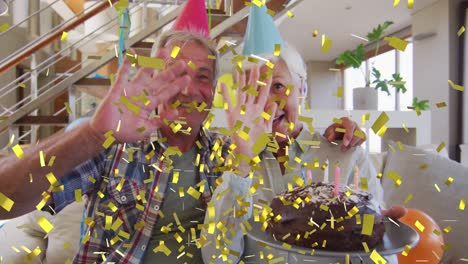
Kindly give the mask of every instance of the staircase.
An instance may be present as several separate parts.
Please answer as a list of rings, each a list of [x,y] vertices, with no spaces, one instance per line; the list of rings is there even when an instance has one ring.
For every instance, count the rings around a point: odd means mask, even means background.
[[[108,78],[88,78],[96,75],[96,71],[115,64],[117,40],[96,42],[104,34],[115,34],[115,28],[119,26],[118,16],[113,16],[92,31],[83,30],[83,24],[92,19],[103,19],[103,13],[116,12],[108,3],[113,1],[114,5],[118,0],[103,0],[85,5],[82,11],[65,12],[63,0],[48,0],[49,4],[19,23],[13,25],[6,31],[0,33],[0,40],[3,44],[19,29],[26,24],[32,24],[31,21],[48,13],[54,13],[58,19],[67,19],[44,34],[38,36],[12,54],[0,60],[0,149],[6,149],[13,143],[34,144],[38,139],[37,129],[65,126],[69,122],[87,112],[80,109],[85,98],[95,98],[94,107],[111,86]],[[143,15],[142,26],[130,29],[129,38],[125,40],[125,48],[133,47],[141,55],[149,55],[155,34],[162,32],[179,14],[185,1],[169,0],[134,0],[128,5],[131,18]],[[243,6],[244,1],[223,1],[222,9],[211,10],[213,25],[211,37],[219,40],[221,36],[233,36],[239,40],[242,36],[242,23],[245,29],[248,7]],[[276,17],[283,16],[285,12],[302,1],[272,0],[268,3],[279,5]],[[64,35],[66,31],[69,37],[65,40],[59,41]],[[57,12],[67,13],[67,17],[60,17]],[[60,102],[57,98],[66,97]],[[49,105],[48,110],[42,108]],[[153,11],[148,13],[148,7]]]

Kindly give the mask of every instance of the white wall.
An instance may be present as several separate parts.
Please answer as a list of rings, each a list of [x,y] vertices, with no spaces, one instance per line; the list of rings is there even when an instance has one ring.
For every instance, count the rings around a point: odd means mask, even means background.
[[[414,41],[414,62],[413,66],[414,76],[414,96],[420,99],[429,99],[432,110],[432,144],[440,144],[443,140],[447,146],[449,143],[449,108],[435,108],[434,104],[438,102],[445,102],[449,105],[449,87],[448,82],[450,69],[449,48],[449,0],[440,0],[413,15],[412,29],[414,38],[423,34],[434,33],[437,35],[420,40]]]
[[[330,62],[322,62],[310,61],[307,62],[308,74],[308,89],[309,87],[308,96],[308,102],[311,108],[315,110],[320,109],[343,109],[343,98],[339,98],[335,96],[337,89],[341,82],[340,79],[341,78],[339,73],[328,70],[336,65]]]

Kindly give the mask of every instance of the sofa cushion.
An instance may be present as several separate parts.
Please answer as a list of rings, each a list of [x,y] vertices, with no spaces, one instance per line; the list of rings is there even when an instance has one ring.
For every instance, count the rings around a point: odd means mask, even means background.
[[[463,166],[458,163],[447,158],[421,149],[409,146],[403,145],[403,152],[395,143],[394,147],[395,151],[389,150],[384,170],[384,176],[382,180],[384,191],[384,197],[386,205],[403,205],[407,207],[419,209],[425,212],[437,221],[442,230],[449,226],[453,229],[447,234],[444,233],[445,244],[449,244],[452,248],[445,252],[445,258],[455,256],[459,258],[468,256],[465,243],[466,241],[465,236],[468,231],[467,212],[459,209],[460,199],[467,199],[468,181],[468,168]],[[388,177],[390,171],[397,173],[401,176],[401,185],[395,188],[395,181]],[[446,185],[446,181],[450,177],[454,178],[452,184]],[[405,201],[410,194],[413,198],[405,204]],[[440,188],[440,192],[436,189],[435,184]]]
[[[0,256],[4,263],[25,263],[29,253],[26,250],[32,251],[38,247],[41,251],[40,255],[30,259],[33,261],[28,263],[42,263],[42,259],[46,252],[47,242],[44,238],[44,233],[35,222],[40,217],[46,217],[49,213],[39,211],[35,211],[25,215],[9,220],[0,228]],[[15,248],[19,251],[18,253]]]
[[[57,215],[53,216],[49,215],[48,219],[55,228],[50,233],[48,237],[48,244],[45,256],[45,263],[64,263],[68,260],[72,261],[76,254],[80,238],[80,226],[84,207],[83,202],[77,203],[75,202],[62,209]]]

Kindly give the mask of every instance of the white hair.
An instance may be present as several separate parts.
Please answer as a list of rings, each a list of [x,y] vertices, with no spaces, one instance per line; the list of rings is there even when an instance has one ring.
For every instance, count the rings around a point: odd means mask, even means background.
[[[303,87],[301,92],[305,97],[307,94],[307,83],[306,85],[307,77],[307,70],[306,65],[302,57],[298,51],[291,44],[287,43],[281,49],[279,57],[284,61],[288,69],[293,80],[298,87]]]
[[[207,39],[201,34],[193,31],[189,32],[185,31],[176,31],[170,30],[161,35],[154,43],[152,47],[151,54],[152,57],[155,57],[159,49],[166,46],[170,41],[193,42],[198,44],[207,49],[209,53],[215,57],[214,62],[213,82],[213,86],[216,87],[219,71],[220,73],[219,61],[219,57],[216,48],[212,42]]]

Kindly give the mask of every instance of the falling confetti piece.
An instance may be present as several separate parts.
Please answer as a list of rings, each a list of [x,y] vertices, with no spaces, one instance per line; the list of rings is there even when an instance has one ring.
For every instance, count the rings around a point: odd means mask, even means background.
[[[316,28],[313,32],[313,37],[317,37],[319,33],[319,32]]]
[[[396,7],[399,5],[400,1],[401,0],[394,0],[394,2],[393,6]]]
[[[437,148],[436,151],[439,152],[445,147],[445,143],[446,142],[442,141]]]
[[[459,210],[463,211],[465,208],[466,203],[465,199],[461,199],[459,205]]]
[[[37,224],[48,234],[54,227],[45,217],[41,217],[37,220]]]
[[[390,46],[403,52],[404,52],[408,44],[408,42],[397,37],[393,36],[391,37],[385,37],[384,40],[387,41],[388,41]]]
[[[18,159],[22,159],[24,157],[24,153],[20,145],[16,144],[16,145],[12,147],[13,152],[14,152]]]
[[[61,41],[65,41],[67,39],[68,35],[68,33],[64,31],[63,33],[62,31],[61,40]]]
[[[7,196],[0,192],[0,207],[1,207],[7,211],[9,212],[13,206],[14,205],[14,201],[7,197]]]
[[[291,18],[293,18],[295,16],[289,9],[287,12],[287,15]]]
[[[384,112],[382,112],[371,127],[374,133],[378,134],[379,130],[389,121],[389,119],[388,115]]]
[[[161,59],[142,56],[138,56],[137,60],[137,64],[142,67],[146,67],[155,69],[159,70],[163,70],[165,67],[165,61]]]
[[[275,44],[274,55],[274,56],[278,57],[280,54],[281,49],[281,45],[279,44]]]
[[[442,108],[447,106],[445,102],[439,102],[441,103],[436,103],[436,107],[438,108]]]
[[[460,91],[464,91],[464,87],[456,84],[452,81],[450,80],[448,80],[449,85],[450,84],[453,89]]]
[[[72,111],[68,102],[65,102],[64,104],[67,112],[68,114],[72,114]]]
[[[1,25],[0,26],[0,32],[6,31],[10,26],[9,23],[5,23]]]
[[[326,35],[322,35],[322,47],[321,49],[322,53],[328,53],[329,50],[332,45],[332,40],[327,37]]]
[[[459,38],[465,31],[465,28],[466,27],[462,26],[461,27],[458,31],[457,34]]]
[[[179,53],[180,49],[180,47],[178,46],[174,46],[171,52],[171,56],[172,58],[176,58]]]
[[[413,9],[414,4],[414,0],[408,0],[408,4],[407,5],[408,9]]]

